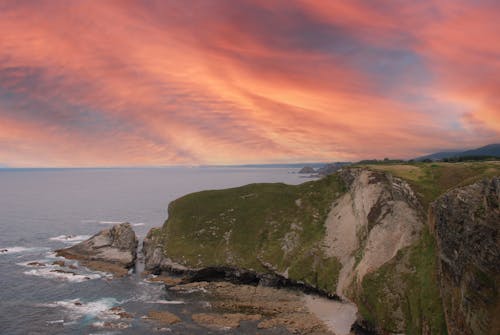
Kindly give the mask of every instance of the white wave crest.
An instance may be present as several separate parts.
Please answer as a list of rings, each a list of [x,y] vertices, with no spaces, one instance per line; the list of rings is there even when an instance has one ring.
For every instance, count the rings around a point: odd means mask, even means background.
[[[106,319],[111,318],[116,319],[116,315],[109,311],[112,307],[119,303],[115,298],[103,298],[98,300],[87,302],[82,302],[78,299],[65,300],[52,302],[53,303],[40,304],[39,307],[48,307],[55,308],[59,307],[65,309],[70,319],[75,320],[87,316],[93,317],[97,317],[102,319]]]
[[[45,250],[48,248],[36,247],[27,247],[15,246],[13,247],[8,247],[4,248],[0,247],[0,255],[14,254],[25,253],[41,251],[41,250]]]
[[[58,236],[49,238],[51,239],[49,240],[56,241],[67,243],[71,243],[71,244],[83,241],[91,237],[90,235],[60,235]]]
[[[67,271],[68,272],[61,271],[52,267],[48,266],[30,270],[24,272],[24,274],[34,276],[46,278],[66,281],[73,282],[77,283],[95,279],[98,279],[102,277],[101,275],[95,273],[91,274],[80,274],[75,272]]]
[[[152,304],[161,304],[172,305],[185,304],[185,302],[184,301],[176,300],[154,300],[150,301],[145,301],[145,303]]]
[[[96,222],[102,225],[114,225],[123,223],[128,221],[106,221],[102,220],[104,221],[93,221]],[[140,222],[128,222],[133,226],[144,226],[145,224],[146,223]]]

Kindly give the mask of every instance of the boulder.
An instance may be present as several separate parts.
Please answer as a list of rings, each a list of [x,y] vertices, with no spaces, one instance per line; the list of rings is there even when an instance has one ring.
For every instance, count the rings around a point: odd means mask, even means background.
[[[82,242],[68,248],[56,250],[57,256],[61,256],[66,258],[79,260],[84,265],[95,270],[110,272],[116,275],[121,276],[126,275],[129,269],[134,266],[137,256],[137,250],[138,240],[130,224],[128,223],[122,223],[101,231],[90,238]]]

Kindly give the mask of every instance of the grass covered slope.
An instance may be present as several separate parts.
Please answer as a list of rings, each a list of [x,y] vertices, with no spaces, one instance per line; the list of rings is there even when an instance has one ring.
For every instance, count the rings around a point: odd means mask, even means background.
[[[326,257],[319,244],[322,240],[325,232],[324,223],[333,201],[346,191],[344,184],[336,174],[319,180],[308,182],[300,185],[270,184],[253,184],[231,189],[205,191],[187,195],[172,202],[169,207],[169,218],[160,232],[165,254],[175,262],[191,267],[219,266],[223,265],[240,267],[261,272],[274,272],[283,274],[291,279],[301,281],[326,291],[334,293],[339,264],[334,257]]]
[[[439,287],[436,247],[434,239],[427,228],[422,232],[420,240],[413,245],[400,251],[394,258],[375,271],[367,275],[353,298],[357,303],[360,312],[364,319],[368,321],[378,329],[386,333],[425,334],[447,334],[445,321]]]
[[[426,210],[430,203],[449,190],[456,187],[468,185],[473,183],[483,178],[489,178],[500,175],[500,161],[486,161],[484,162],[472,162],[450,163],[439,162],[431,163],[391,164],[374,164],[365,166],[371,169],[387,172],[392,174],[407,181],[417,193],[417,195]]]

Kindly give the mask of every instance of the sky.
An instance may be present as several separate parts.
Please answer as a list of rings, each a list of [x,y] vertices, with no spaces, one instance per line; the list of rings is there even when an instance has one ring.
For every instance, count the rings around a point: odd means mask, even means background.
[[[317,161],[350,161],[373,158],[409,158],[446,149],[471,148],[500,141],[500,1],[374,1],[182,0],[114,1],[2,0],[0,6],[0,166],[33,167],[64,166],[124,166],[277,163]]]

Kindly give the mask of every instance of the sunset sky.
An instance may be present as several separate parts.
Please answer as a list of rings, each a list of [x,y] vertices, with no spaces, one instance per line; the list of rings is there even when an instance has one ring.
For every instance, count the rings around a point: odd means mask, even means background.
[[[0,1],[0,166],[129,166],[195,164],[233,164],[355,160],[369,158],[409,158],[443,149],[470,148],[500,141],[500,1],[288,1],[255,0],[145,1],[4,1]]]

